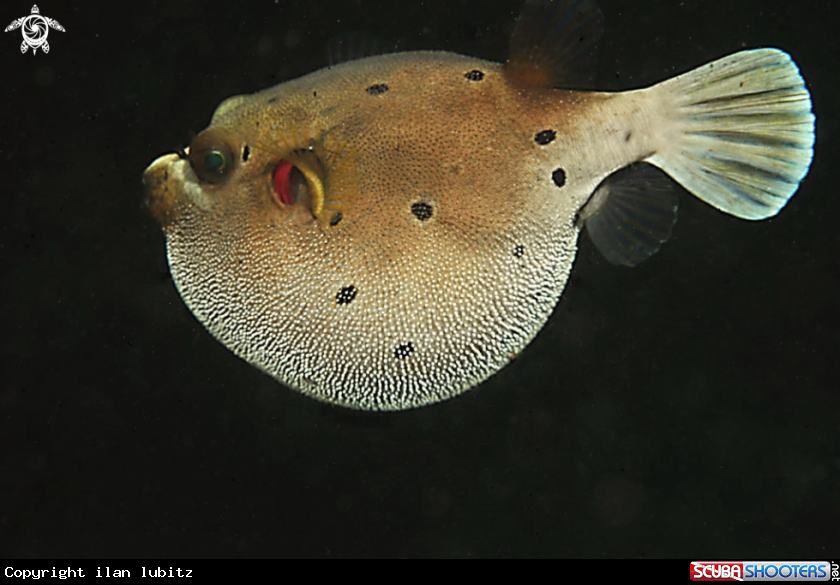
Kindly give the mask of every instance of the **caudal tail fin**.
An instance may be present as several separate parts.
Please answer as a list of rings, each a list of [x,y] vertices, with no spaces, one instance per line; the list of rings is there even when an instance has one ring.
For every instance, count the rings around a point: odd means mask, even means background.
[[[783,208],[807,173],[813,154],[815,116],[811,112],[810,96],[796,65],[786,52],[775,49],[759,49],[740,52],[715,61],[653,87],[664,108],[666,129],[660,147],[647,161],[661,168],[695,196],[724,212],[746,219],[757,220],[773,216]]]

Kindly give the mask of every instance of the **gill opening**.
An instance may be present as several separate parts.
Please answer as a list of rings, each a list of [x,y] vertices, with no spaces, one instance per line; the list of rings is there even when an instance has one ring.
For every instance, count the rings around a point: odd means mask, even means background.
[[[341,225],[346,225],[346,205],[348,200],[358,196],[358,169],[355,163],[355,153],[336,132],[340,127],[324,128],[309,127],[307,128],[288,128],[286,132],[275,130],[270,132],[268,140],[242,136],[242,143],[251,146],[251,161],[269,161],[266,170],[267,179],[270,183],[275,202],[282,207],[288,208],[289,199],[294,196],[295,204],[306,207],[313,217],[325,225],[335,225],[336,217],[345,217]],[[285,202],[278,186],[288,185]],[[294,191],[303,184],[305,191]],[[284,178],[292,182],[283,183]]]
[[[323,210],[325,197],[324,176],[324,169],[316,155],[308,150],[297,150],[289,153],[277,163],[272,172],[272,184],[277,201],[283,206],[298,205],[308,206],[311,213],[316,218],[320,217]]]

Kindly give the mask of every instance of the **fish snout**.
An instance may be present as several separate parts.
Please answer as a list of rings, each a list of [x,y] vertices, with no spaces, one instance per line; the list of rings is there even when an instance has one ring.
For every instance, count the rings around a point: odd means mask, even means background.
[[[178,154],[174,153],[158,157],[144,172],[142,178],[145,194],[145,203],[151,215],[165,231],[172,223],[174,219],[174,210],[177,193],[177,185],[174,179],[174,164],[182,158]]]

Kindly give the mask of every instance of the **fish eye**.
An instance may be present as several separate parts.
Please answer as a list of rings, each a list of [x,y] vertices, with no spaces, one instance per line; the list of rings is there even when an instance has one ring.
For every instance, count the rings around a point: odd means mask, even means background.
[[[221,182],[232,171],[234,158],[231,147],[224,138],[223,133],[217,130],[211,129],[201,133],[194,138],[190,146],[189,161],[193,170],[201,181],[213,184]]]
[[[226,164],[226,160],[223,153],[217,150],[213,150],[206,153],[204,157],[204,164],[205,168],[213,172],[221,172],[224,168]]]

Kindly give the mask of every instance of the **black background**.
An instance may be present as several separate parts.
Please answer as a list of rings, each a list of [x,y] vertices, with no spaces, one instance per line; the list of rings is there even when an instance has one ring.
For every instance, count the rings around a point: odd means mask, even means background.
[[[685,195],[672,241],[639,269],[610,267],[584,238],[569,285],[552,319],[522,356],[477,390],[445,403],[401,414],[368,414],[325,406],[282,387],[241,361],[212,339],[186,310],[167,274],[163,236],[143,210],[139,175],[156,156],[188,143],[189,131],[200,131],[221,99],[287,80],[325,65],[326,42],[343,31],[368,31],[407,48],[440,48],[501,61],[520,1],[436,0],[385,3],[361,0],[205,2],[38,3],[42,14],[57,19],[67,31],[49,33],[50,54],[19,54],[20,32],[0,34],[0,193],[5,204],[2,220],[2,383],[0,387],[0,557],[419,556],[751,557],[777,559],[840,556],[840,404],[837,374],[838,334],[837,47],[834,28],[840,11],[830,0],[797,3],[786,0],[601,0],[606,25],[598,87],[615,90],[645,86],[744,47],[777,46],[793,54],[810,86],[819,128],[814,163],[797,196],[777,218],[753,224],[723,215]],[[30,3],[16,0],[0,8],[0,26],[29,13]]]

